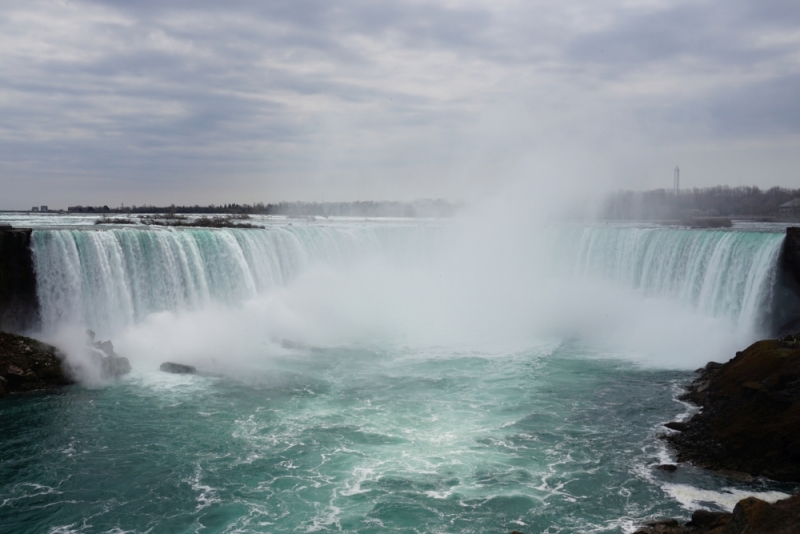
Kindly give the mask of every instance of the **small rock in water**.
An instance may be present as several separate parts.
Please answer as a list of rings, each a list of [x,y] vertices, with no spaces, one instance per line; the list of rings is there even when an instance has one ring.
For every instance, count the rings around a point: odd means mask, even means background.
[[[674,472],[677,470],[677,466],[673,464],[661,464],[656,467],[656,469],[665,471],[670,472]]]
[[[103,373],[107,376],[117,378],[131,371],[131,366],[128,359],[126,357],[114,356],[108,356],[103,362]]]
[[[664,426],[673,430],[684,432],[688,427],[687,423],[683,422],[676,422],[675,421],[664,424]]]
[[[101,377],[105,379],[116,379],[132,371],[128,358],[117,355],[111,341],[94,341],[95,334],[92,330],[87,330],[87,336],[89,340],[90,352],[89,356],[100,370]]]
[[[165,362],[161,364],[160,369],[162,371],[175,374],[190,374],[196,372],[196,368],[193,366],[170,362]]]

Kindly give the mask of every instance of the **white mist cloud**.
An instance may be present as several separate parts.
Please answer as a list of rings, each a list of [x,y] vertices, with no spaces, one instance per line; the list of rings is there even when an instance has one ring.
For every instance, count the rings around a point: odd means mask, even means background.
[[[543,179],[515,184],[450,224],[436,229],[430,246],[406,249],[408,242],[339,263],[314,264],[289,283],[238,305],[209,305],[199,310],[151,314],[142,322],[111,333],[119,353],[130,357],[134,367],[156,369],[164,360],[193,364],[204,370],[244,376],[254,369],[268,370],[274,360],[299,349],[300,355],[317,347],[368,347],[379,351],[399,347],[423,353],[444,349],[448,351],[516,351],[576,338],[611,357],[632,359],[647,365],[671,368],[695,368],[711,360],[724,361],[759,334],[736,326],[731,318],[714,317],[664,295],[653,297],[601,278],[577,272],[569,249],[576,242],[563,239],[564,222],[558,218],[564,205],[571,201],[570,189],[580,178]]]

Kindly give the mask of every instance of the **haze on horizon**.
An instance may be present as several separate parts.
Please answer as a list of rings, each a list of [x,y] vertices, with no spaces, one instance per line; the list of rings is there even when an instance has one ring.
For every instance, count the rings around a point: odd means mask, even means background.
[[[59,209],[72,204],[197,204],[294,200],[404,200],[441,197],[458,202],[482,197],[524,176],[557,183],[564,180],[588,190],[612,188],[647,189],[672,186],[672,169],[679,163],[683,186],[744,185],[798,187],[800,147],[800,4],[787,0],[761,2],[660,0],[329,2],[318,0],[280,2],[0,0],[0,210],[46,204]]]

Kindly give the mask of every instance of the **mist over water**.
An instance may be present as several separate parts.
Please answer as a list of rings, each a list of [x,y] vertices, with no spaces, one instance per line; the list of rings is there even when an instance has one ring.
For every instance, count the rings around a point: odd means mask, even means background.
[[[182,358],[197,363],[235,345],[240,362],[263,358],[265,345],[281,352],[280,346],[355,346],[376,345],[518,348],[564,339],[581,339],[644,363],[670,368],[693,368],[711,359],[725,358],[737,348],[763,335],[782,234],[770,232],[717,231],[576,224],[524,211],[503,210],[475,211],[453,221],[299,221],[270,224],[264,230],[152,229],[129,228],[37,230],[33,236],[45,336],[67,328],[90,328],[119,342],[133,357]]]

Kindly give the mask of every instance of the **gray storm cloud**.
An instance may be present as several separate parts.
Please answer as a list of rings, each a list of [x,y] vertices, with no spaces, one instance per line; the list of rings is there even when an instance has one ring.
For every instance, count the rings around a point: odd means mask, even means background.
[[[790,1],[753,2],[685,1],[471,2],[131,2],[3,1],[0,14],[0,210],[45,203],[59,207],[72,203],[209,203],[290,200],[402,199],[432,196],[468,201],[526,173],[579,176],[588,187],[602,180],[632,188],[669,187],[673,165],[680,163],[689,186],[737,183],[796,186],[800,124],[800,6]]]

